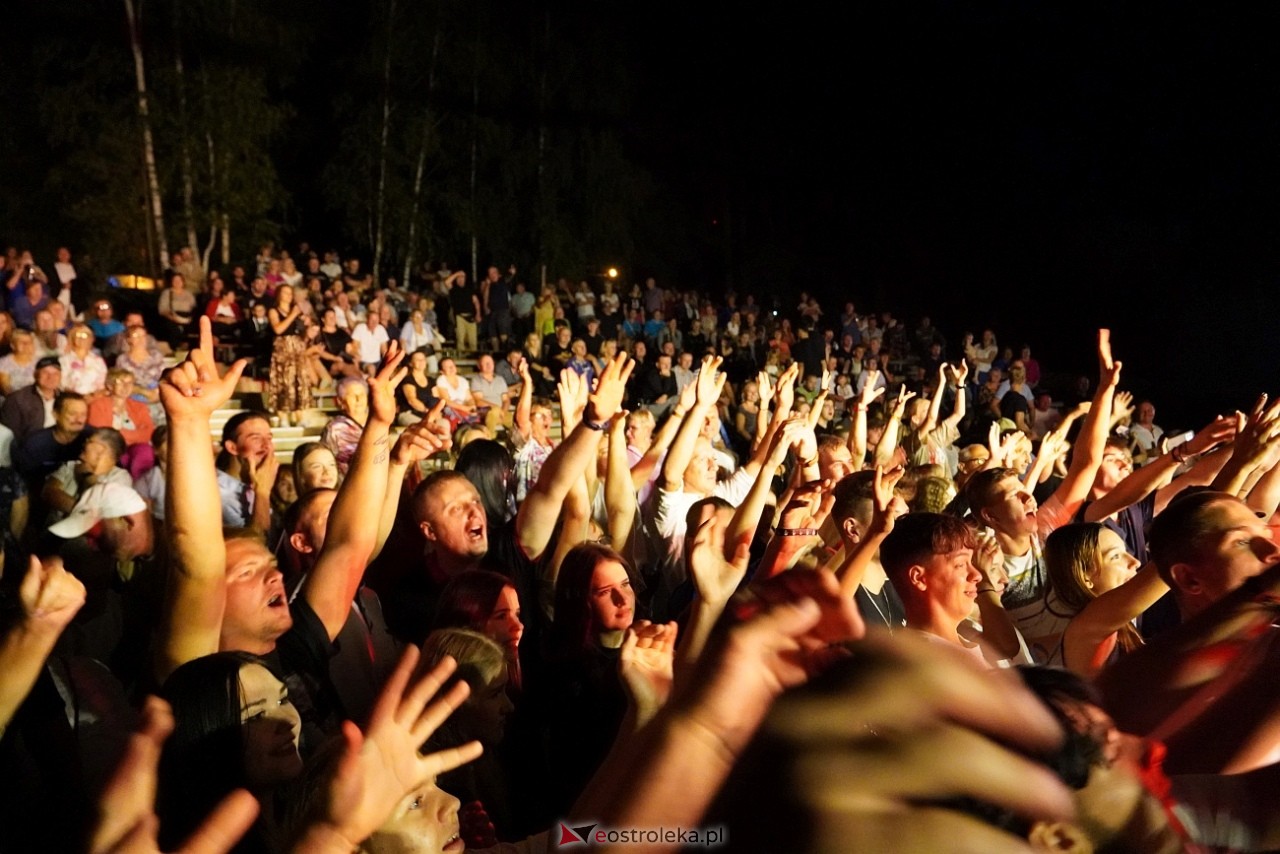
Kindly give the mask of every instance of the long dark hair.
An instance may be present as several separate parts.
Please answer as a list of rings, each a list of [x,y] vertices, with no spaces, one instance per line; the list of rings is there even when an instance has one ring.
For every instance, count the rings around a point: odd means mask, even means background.
[[[160,840],[162,849],[171,850],[188,837],[219,801],[237,787],[245,786],[244,751],[241,716],[242,696],[240,669],[247,664],[268,665],[258,657],[244,652],[220,652],[192,660],[173,671],[158,694],[172,706],[176,726],[162,751],[157,792],[157,812],[160,818]]]
[[[627,560],[613,548],[599,543],[586,542],[573,547],[564,557],[556,582],[554,618],[551,635],[551,650],[553,657],[567,660],[578,659],[599,647],[591,604],[591,582],[596,567],[604,561],[616,561],[624,567],[629,578],[635,575]]]
[[[505,587],[514,587],[514,582],[501,574],[486,570],[466,570],[452,579],[443,590],[432,626],[433,630],[443,628],[463,628],[482,631],[497,602],[499,596]]]
[[[498,442],[487,439],[477,439],[467,444],[458,457],[454,469],[462,474],[475,486],[478,491],[490,525],[504,524],[514,516],[514,461],[509,451]]]

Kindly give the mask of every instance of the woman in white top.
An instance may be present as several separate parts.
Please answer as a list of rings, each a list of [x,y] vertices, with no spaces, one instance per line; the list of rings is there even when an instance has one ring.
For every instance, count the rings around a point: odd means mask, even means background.
[[[993,330],[987,329],[982,332],[982,344],[974,344],[971,335],[966,335],[965,346],[965,355],[973,364],[978,383],[984,381],[998,352],[998,346]]]
[[[477,405],[468,380],[458,374],[456,364],[453,359],[445,357],[440,363],[441,372],[437,379],[435,389],[436,396],[446,401],[444,415],[456,426],[462,423],[474,423],[478,422]]]
[[[405,352],[411,354],[427,347],[435,347],[438,339],[432,326],[425,321],[423,311],[415,309],[410,316],[410,320],[402,329],[400,333],[400,340]]]

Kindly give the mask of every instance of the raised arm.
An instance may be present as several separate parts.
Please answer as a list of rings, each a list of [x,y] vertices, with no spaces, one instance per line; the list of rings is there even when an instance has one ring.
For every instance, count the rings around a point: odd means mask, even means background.
[[[290,327],[300,314],[300,307],[295,303],[288,314],[282,317],[274,307],[269,310],[268,315],[268,321],[273,330],[276,335],[283,335]]]
[[[874,461],[877,466],[888,468],[892,465],[894,455],[899,445],[899,433],[906,404],[911,398],[915,397],[915,393],[907,391],[904,384],[900,389],[893,409],[885,425],[881,438],[876,447]]]
[[[188,661],[217,651],[225,604],[226,556],[220,514],[209,510],[221,505],[210,438],[210,414],[232,397],[246,361],[236,361],[224,377],[219,377],[214,358],[211,325],[207,317],[200,319],[200,344],[183,364],[167,372],[158,389],[168,419],[169,431],[166,477],[166,531],[171,567],[155,660],[157,682],[162,682],[175,668]]]
[[[380,554],[393,528],[398,511],[405,477],[408,471],[441,450],[447,450],[452,443],[447,422],[441,416],[445,401],[439,400],[424,418],[404,430],[393,447],[375,545],[370,557],[370,563]]]
[[[552,534],[563,503],[573,483],[581,479],[587,465],[594,464],[599,434],[620,409],[625,390],[633,365],[625,354],[620,354],[606,367],[589,399],[583,420],[548,457],[537,480],[521,505],[516,520],[517,541],[530,560],[536,560],[543,554]]]
[[[687,415],[692,409],[696,401],[696,382],[689,382],[681,392],[677,403],[652,440],[649,448],[644,455],[631,470],[632,485],[639,491],[649,480],[654,470],[665,455]]]
[[[605,486],[605,502],[607,521],[607,535],[615,550],[623,551],[630,539],[637,512],[637,495],[628,466],[627,450],[625,434],[626,424],[626,412],[621,412],[614,420],[609,429]]]
[[[704,420],[718,400],[726,377],[717,371],[723,359],[717,356],[706,356],[696,379],[696,403],[682,423],[664,461],[662,475],[662,489],[668,492],[678,492],[682,490],[684,474],[690,463]]]
[[[407,373],[407,369],[398,369],[404,354],[397,347],[369,383],[369,415],[350,463],[348,473],[339,490],[331,509],[324,545],[314,567],[304,582],[301,593],[324,625],[330,639],[336,638],[345,623],[365,570],[376,546],[387,487],[389,450],[389,430],[396,417],[395,389]]]
[[[1112,357],[1109,329],[1100,329],[1098,335],[1099,382],[1090,410],[1083,423],[1067,474],[1052,497],[1060,501],[1066,514],[1073,516],[1088,495],[1100,466],[1108,433],[1114,393],[1119,381],[1122,363]]]
[[[29,568],[18,589],[21,611],[18,620],[0,640],[0,736],[30,692],[62,632],[85,602],[86,592],[83,584],[63,568],[61,559],[54,557],[44,564],[34,555],[29,560]]]
[[[1148,495],[1172,483],[1176,470],[1187,457],[1203,454],[1222,441],[1229,441],[1234,435],[1236,427],[1234,419],[1216,418],[1183,445],[1152,460],[1126,477],[1107,494],[1091,504],[1086,511],[1085,520],[1091,522],[1103,520],[1131,505],[1141,501]],[[1173,495],[1165,495],[1164,503],[1171,499]]]
[[[765,442],[769,427],[772,422],[769,411],[769,406],[774,396],[774,390],[767,372],[759,371],[757,378],[757,386],[760,396],[759,407],[751,449],[753,453]]]
[[[766,455],[745,498],[736,509],[723,538],[732,545],[744,541],[750,544],[759,525],[761,517],[770,494],[775,470],[785,462],[788,450],[796,444],[805,425],[802,421],[793,418],[776,425],[765,449]]]
[[[962,362],[959,369],[954,369],[952,373],[954,381],[955,401],[952,413],[943,421],[943,425],[950,430],[956,430],[967,414],[967,397],[966,386],[969,369],[967,362]]]
[[[1213,489],[1237,495],[1244,493],[1246,483],[1254,479],[1267,459],[1270,445],[1280,437],[1280,399],[1268,406],[1268,397],[1264,392],[1257,400],[1247,420],[1237,412],[1240,428],[1229,459],[1211,485]]]
[[[522,357],[519,363],[519,372],[521,380],[521,389],[514,416],[514,425],[526,442],[532,435],[531,417],[533,390],[533,383],[529,371],[528,360]]]
[[[866,572],[884,540],[892,532],[896,520],[908,512],[907,504],[895,494],[894,488],[905,472],[903,468],[897,467],[888,472],[877,466],[873,482],[874,490],[873,516],[867,531],[860,541],[848,554],[836,573],[840,585],[841,595],[851,600],[859,587]]]
[[[849,439],[849,447],[853,471],[861,471],[866,466],[867,441],[867,415],[871,403],[884,394],[884,387],[879,387],[874,378],[875,371],[871,369],[856,400],[854,417]]]
[[[1154,563],[1147,563],[1133,578],[1093,599],[1071,620],[1064,634],[1064,663],[1067,668],[1087,678],[1092,678],[1102,667],[1110,650],[1108,642],[1111,636],[1144,612],[1169,591],[1168,585],[1161,579]]]

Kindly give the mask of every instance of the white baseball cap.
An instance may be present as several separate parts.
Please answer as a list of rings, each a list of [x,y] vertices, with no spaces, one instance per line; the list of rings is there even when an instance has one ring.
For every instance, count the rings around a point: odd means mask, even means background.
[[[90,530],[103,519],[118,518],[146,510],[146,502],[133,488],[115,483],[100,483],[92,486],[81,496],[67,518],[50,526],[49,531],[57,536],[69,539],[81,536]]]

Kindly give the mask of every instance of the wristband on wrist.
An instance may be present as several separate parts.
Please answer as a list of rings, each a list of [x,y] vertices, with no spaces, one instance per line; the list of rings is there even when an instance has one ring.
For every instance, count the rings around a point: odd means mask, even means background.
[[[594,422],[584,418],[582,422],[588,429],[598,432],[604,431],[609,425],[610,421],[608,420],[601,422]]]
[[[818,464],[818,456],[813,457],[808,459],[798,459],[799,465],[806,468]]]
[[[1191,457],[1196,455],[1189,454],[1185,443],[1171,449],[1170,454],[1175,463],[1182,464],[1186,462]]]
[[[817,536],[819,532],[817,528],[781,528],[776,531],[777,536]]]

